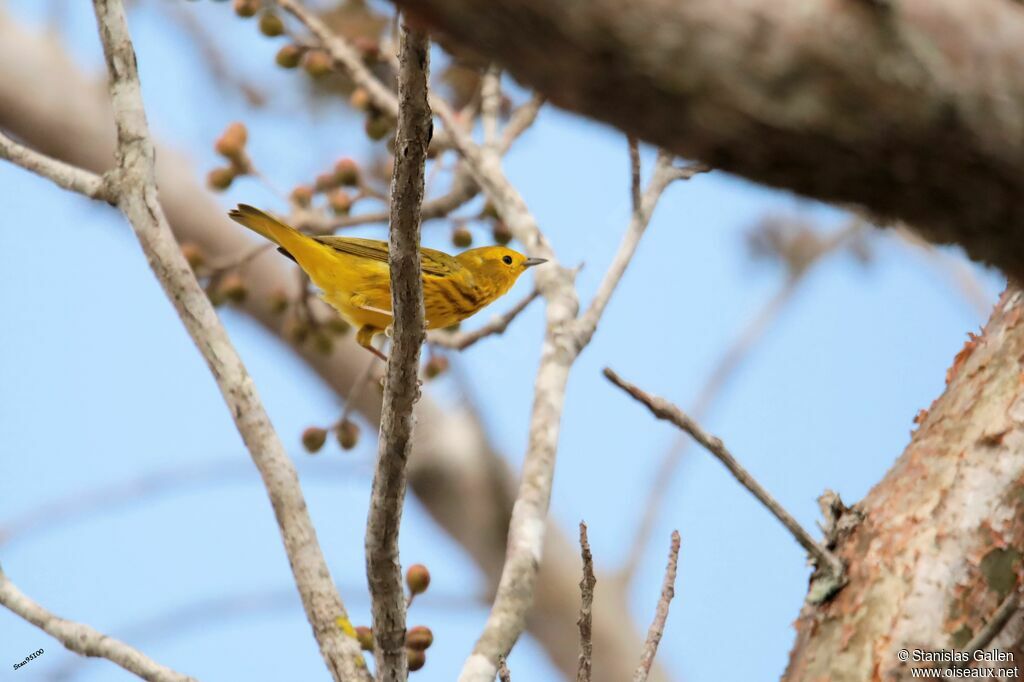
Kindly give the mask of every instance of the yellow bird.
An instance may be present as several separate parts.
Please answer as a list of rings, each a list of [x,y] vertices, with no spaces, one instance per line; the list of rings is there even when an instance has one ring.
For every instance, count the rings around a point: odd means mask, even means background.
[[[356,337],[358,343],[383,359],[387,358],[371,344],[373,336],[388,329],[392,323],[388,243],[384,241],[336,236],[309,237],[255,207],[241,204],[228,213],[232,219],[277,244],[281,253],[295,260],[322,292],[321,297],[358,329]],[[498,245],[467,250],[455,256],[427,248],[420,249],[426,328],[445,328],[471,316],[507,292],[527,268],[547,261],[539,258],[529,258],[513,250]]]

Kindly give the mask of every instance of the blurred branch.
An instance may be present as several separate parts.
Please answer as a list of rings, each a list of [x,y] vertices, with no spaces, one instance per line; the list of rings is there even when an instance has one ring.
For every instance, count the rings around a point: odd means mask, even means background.
[[[577,682],[590,682],[592,673],[593,638],[592,625],[592,615],[596,578],[594,573],[593,560],[587,534],[587,525],[581,521],[579,525],[582,566],[582,576],[579,584],[581,592],[581,603],[578,624],[580,636],[580,644],[579,665],[577,673]]]
[[[399,116],[399,100],[395,93],[385,86],[365,65],[358,51],[344,39],[330,30],[326,24],[296,0],[274,0],[277,5],[300,21],[313,35],[337,65],[342,68],[356,86],[363,88],[368,94],[373,105],[392,119],[397,120]]]
[[[501,72],[495,65],[489,65],[485,70],[482,78],[481,93],[481,113],[484,141],[484,145],[493,149],[497,148],[498,142],[498,128],[499,112],[501,104]]]
[[[825,202],[862,204],[880,215],[902,218],[934,243],[960,242],[972,257],[990,262],[1018,280],[1024,277],[1024,141],[1019,125],[1024,116],[1024,13],[1019,2],[964,3],[958,0],[900,0],[897,13],[881,14],[861,2],[821,3],[773,3],[770,11],[754,0],[730,3],[726,12],[719,0],[551,2],[547,0],[394,0],[459,46],[501,66],[519,82],[548,94],[555,104],[620,128],[624,132],[679,156],[699,160],[766,185],[788,189]],[[763,35],[792,37],[778,42],[771,59],[762,59]],[[779,83],[793,84],[788,96],[779,97]],[[738,69],[749,76],[735,82]]]
[[[763,304],[720,357],[698,394],[689,411],[695,421],[703,419],[746,357],[756,346],[773,323],[793,298],[804,282],[813,265],[849,244],[850,240],[867,229],[867,224],[861,219],[854,217],[838,230],[824,238],[810,261],[803,266],[789,272],[782,286]],[[644,551],[649,544],[664,505],[673,480],[691,439],[686,433],[678,436],[663,456],[659,465],[638,526],[625,562],[619,572],[620,578],[628,585],[634,577]]]
[[[512,512],[505,563],[490,616],[460,675],[459,682],[491,682],[496,674],[499,657],[507,655],[525,626],[526,613],[532,605],[537,571],[543,544],[557,449],[557,441],[568,376],[572,365],[592,336],[605,305],[627,264],[651,214],[635,216],[604,282],[591,313],[583,323],[577,320],[579,305],[572,272],[558,263],[553,251],[519,193],[503,174],[495,152],[477,146],[457,124],[449,107],[437,98],[432,98],[431,106],[447,127],[452,143],[500,216],[531,256],[546,258],[550,262],[536,273],[537,287],[547,301],[547,327],[537,375],[528,449],[524,462],[520,487]],[[652,193],[655,199],[661,190],[652,181]],[[674,168],[673,177],[680,176]]]
[[[505,128],[499,149],[500,153],[504,155],[519,136],[534,123],[539,112],[546,100],[543,96],[536,92],[531,95],[529,100],[513,112]]]
[[[744,469],[726,448],[720,439],[707,433],[695,422],[677,407],[664,399],[650,394],[621,378],[611,368],[605,368],[604,375],[615,385],[649,409],[656,418],[669,421],[687,433],[725,466],[739,483],[758,499],[783,525],[792,534],[794,538],[813,558],[824,580],[821,584],[832,588],[830,594],[841,587],[846,580],[845,568],[839,558],[812,537],[760,484],[749,472]]]
[[[640,662],[633,677],[633,682],[646,682],[666,625],[670,603],[674,596],[674,586],[677,572],[678,558],[680,547],[680,536],[677,530],[672,532],[670,551],[661,593],[654,618],[648,632],[648,636],[643,649]]]
[[[99,632],[87,625],[63,619],[48,611],[19,590],[0,568],[0,603],[17,615],[53,636],[68,649],[84,656],[105,658],[143,679],[153,682],[197,682],[194,678],[177,672],[154,661],[133,647]]]
[[[202,21],[198,20],[192,8],[182,3],[158,3],[158,7],[167,10],[172,17],[179,22],[194,43],[202,57],[201,61],[208,67],[215,81],[220,85],[226,85],[239,91],[251,106],[262,107],[267,101],[266,94],[242,76],[235,74],[218,41],[208,30]]]
[[[950,279],[978,315],[984,319],[990,315],[993,302],[978,278],[970,263],[941,251],[934,245],[924,239],[904,225],[897,225],[892,230],[900,241],[921,253],[930,264]]]
[[[200,599],[173,607],[149,617],[113,629],[113,632],[125,640],[139,642],[160,642],[171,638],[190,637],[201,638],[216,627],[233,627],[238,620],[238,626],[256,619],[288,616],[301,608],[294,587],[226,594]],[[463,591],[438,592],[432,588],[430,592],[417,598],[417,607],[448,617],[452,611],[470,612],[479,610],[488,597],[483,594],[467,594]],[[66,682],[91,671],[81,657],[74,656],[51,669],[50,682]],[[353,603],[359,604],[361,596],[366,594],[364,585],[339,585],[340,590],[354,595]]]
[[[430,110],[427,104],[429,45],[426,35],[402,25],[400,42],[399,97],[401,103],[395,145],[396,153],[391,192],[391,213],[388,257],[393,316],[393,343],[386,370],[377,468],[372,487],[366,535],[366,563],[373,608],[373,626],[378,682],[404,682],[408,675],[408,665],[405,651],[406,609],[398,547],[398,539],[406,488],[406,465],[410,454],[414,420],[413,408],[420,395],[418,372],[420,352],[424,337],[424,310],[420,258],[420,207],[423,199],[425,164],[431,124]]]
[[[479,189],[471,177],[461,166],[456,166],[451,186],[446,194],[423,202],[421,212],[421,221],[444,218],[477,196]],[[297,224],[303,229],[316,233],[328,233],[340,228],[377,223],[387,223],[391,217],[388,209],[378,212],[320,220],[308,219]]]
[[[504,314],[495,317],[486,324],[477,329],[470,332],[448,332],[440,330],[429,332],[427,336],[428,343],[445,348],[462,351],[473,345],[480,340],[489,336],[503,334],[513,320],[529,306],[541,293],[535,289]]]

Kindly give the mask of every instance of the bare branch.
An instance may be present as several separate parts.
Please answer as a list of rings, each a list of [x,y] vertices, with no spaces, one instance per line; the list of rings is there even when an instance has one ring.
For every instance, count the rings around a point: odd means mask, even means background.
[[[590,682],[592,670],[593,640],[592,623],[592,613],[596,580],[594,572],[593,560],[587,534],[587,525],[581,521],[579,525],[580,541],[582,564],[582,576],[579,584],[581,592],[581,604],[578,622],[580,637],[580,645],[579,664],[577,674],[577,682]]]
[[[726,448],[720,439],[707,433],[695,422],[677,407],[664,399],[650,394],[621,378],[611,368],[605,368],[604,375],[613,383],[649,409],[656,418],[669,421],[687,433],[726,466],[739,483],[755,496],[790,532],[800,545],[813,557],[818,568],[830,578],[837,590],[845,578],[845,570],[839,558],[815,540],[738,462]]]
[[[854,217],[848,224],[825,239],[812,257],[812,261],[788,276],[781,287],[754,315],[718,360],[688,411],[694,420],[699,421],[704,417],[747,356],[796,294],[814,264],[843,247],[857,234],[868,227],[862,219]],[[625,563],[620,570],[620,577],[627,585],[632,581],[644,551],[650,542],[656,524],[668,495],[673,477],[692,438],[682,432],[662,457],[650,492],[646,497],[646,504]]]
[[[93,173],[46,156],[19,144],[0,131],[0,157],[23,168],[46,178],[65,189],[80,193],[90,198],[111,201],[111,194],[104,178]]]
[[[84,656],[105,658],[143,679],[153,682],[197,682],[193,677],[182,674],[154,661],[141,652],[125,643],[107,636],[85,624],[63,619],[50,612],[23,593],[11,581],[0,569],[0,603],[17,615],[48,633],[59,641],[68,649]]]
[[[303,604],[324,658],[335,679],[366,680],[366,668],[356,639],[346,636],[336,623],[349,621],[319,547],[294,468],[270,423],[248,374],[173,237],[157,198],[153,142],[149,136],[134,53],[121,0],[94,0],[97,22],[109,73],[109,86],[117,133],[117,170],[109,185],[119,207],[130,222],[154,272],[210,368],[268,490]]]
[[[652,177],[641,198],[639,194],[639,157],[631,154],[635,198],[636,202],[629,225],[613,261],[609,267],[589,307],[576,323],[576,332],[580,347],[586,346],[595,332],[599,321],[611,297],[625,272],[648,225],[660,196],[671,182],[684,176],[680,174],[680,170],[672,165],[670,156],[660,152]],[[704,167],[700,167],[696,172],[703,172]]]
[[[514,111],[504,130],[498,153],[503,155],[508,151],[515,140],[534,123],[539,112],[546,100],[543,96],[535,92],[528,101]]]
[[[444,218],[476,197],[479,192],[479,188],[462,165],[457,165],[454,173],[451,185],[447,193],[423,203],[421,211],[421,222],[434,219]],[[314,214],[306,213],[301,221],[296,221],[296,225],[307,231],[319,234],[329,233],[339,228],[377,223],[387,223],[390,218],[390,211],[386,210],[357,215],[341,216],[336,218],[320,219]]]
[[[275,0],[278,6],[294,16],[309,30],[338,66],[342,68],[355,85],[364,89],[375,107],[396,121],[399,116],[399,98],[389,89],[367,68],[357,50],[342,38],[333,32],[313,13],[296,0]]]
[[[419,398],[418,365],[425,333],[420,258],[420,208],[423,199],[425,166],[432,117],[427,102],[429,42],[425,34],[402,25],[400,44],[399,93],[400,104],[395,146],[396,151],[391,190],[391,208],[389,256],[394,333],[392,352],[387,363],[377,468],[373,483],[366,537],[367,574],[372,599],[377,677],[378,682],[404,682],[408,675],[407,659],[404,646],[406,633],[406,607],[398,549],[398,539],[406,486],[406,466],[411,449],[414,404]]]
[[[633,682],[646,682],[666,625],[670,603],[674,596],[674,586],[677,572],[678,558],[680,547],[680,536],[678,531],[673,531],[671,538],[671,545],[661,593],[654,618],[648,632],[647,638],[641,656],[641,660],[633,677]]]
[[[971,264],[963,259],[941,251],[933,244],[925,240],[905,225],[897,225],[892,231],[903,243],[919,251],[931,265],[948,277],[960,291],[964,297],[978,315],[984,318],[990,314],[993,302],[976,275]]]
[[[427,338],[428,342],[434,345],[455,350],[464,350],[484,338],[490,336],[503,334],[513,320],[529,306],[541,293],[535,288],[507,312],[494,318],[490,322],[471,332],[455,332],[433,331],[428,333]]]

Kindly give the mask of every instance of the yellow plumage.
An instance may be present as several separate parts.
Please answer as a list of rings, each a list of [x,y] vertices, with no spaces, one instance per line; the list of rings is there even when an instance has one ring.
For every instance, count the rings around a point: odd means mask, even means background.
[[[243,204],[228,213],[232,219],[277,244],[285,254],[293,258],[322,292],[322,298],[336,309],[345,319],[358,328],[357,341],[376,355],[385,357],[371,345],[372,337],[392,324],[388,243],[383,241],[335,236],[310,237],[258,209]],[[420,248],[425,316],[428,329],[444,328],[466,319],[507,292],[528,267],[544,262],[499,245],[468,250],[455,256],[427,248]]]

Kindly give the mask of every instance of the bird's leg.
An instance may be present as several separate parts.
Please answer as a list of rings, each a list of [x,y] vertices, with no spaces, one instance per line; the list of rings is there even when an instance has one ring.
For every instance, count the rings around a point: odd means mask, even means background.
[[[388,358],[384,353],[375,348],[372,344],[373,336],[381,330],[365,324],[359,330],[356,335],[357,343],[371,352],[382,360],[386,362]]]

